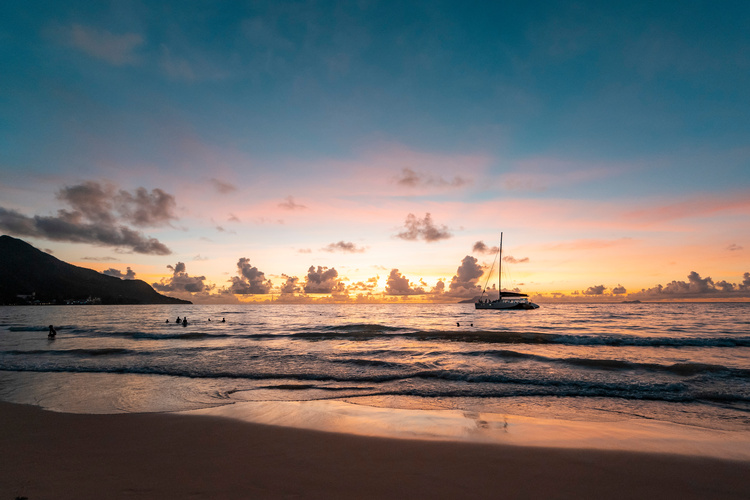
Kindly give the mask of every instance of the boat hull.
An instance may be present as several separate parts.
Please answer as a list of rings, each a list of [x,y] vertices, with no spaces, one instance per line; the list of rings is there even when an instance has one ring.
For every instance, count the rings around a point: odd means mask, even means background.
[[[475,309],[482,310],[529,310],[538,309],[539,305],[529,302],[520,302],[498,301],[492,301],[490,302],[479,302],[475,303]]]

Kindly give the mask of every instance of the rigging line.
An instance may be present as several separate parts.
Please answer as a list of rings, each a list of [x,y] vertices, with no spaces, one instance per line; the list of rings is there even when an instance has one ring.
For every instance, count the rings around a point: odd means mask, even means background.
[[[486,292],[487,286],[493,270],[499,254],[499,250],[498,252],[495,256],[492,266],[489,273],[488,274],[487,278],[482,294],[483,296]]]

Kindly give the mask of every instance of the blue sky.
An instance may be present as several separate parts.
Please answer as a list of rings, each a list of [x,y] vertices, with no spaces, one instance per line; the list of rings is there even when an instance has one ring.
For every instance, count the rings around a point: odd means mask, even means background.
[[[134,269],[138,277],[152,282],[179,262],[219,290],[236,273],[238,260],[245,256],[279,288],[287,275],[303,277],[309,266],[336,268],[346,284],[377,276],[381,290],[391,269],[397,268],[415,284],[422,280],[431,288],[440,278],[448,284],[467,254],[486,266],[487,257],[471,253],[473,242],[495,240],[502,229],[529,261],[518,270],[526,287],[538,293],[570,293],[603,283],[610,290],[625,280],[630,291],[685,278],[691,270],[739,285],[747,266],[750,177],[750,7],[742,2],[631,2],[615,5],[599,2],[68,2],[9,2],[0,6],[0,208],[30,218],[75,208],[90,225],[98,222],[59,195],[64,188],[94,182],[128,192],[161,190],[174,198],[174,212],[150,226],[136,224],[113,208],[119,223],[167,245],[172,253],[155,257],[99,240],[74,241],[36,229],[20,231],[5,221],[2,232],[18,235],[68,261]],[[446,228],[451,236],[434,241],[397,238],[410,213]],[[321,251],[340,241],[353,244],[358,251]]]

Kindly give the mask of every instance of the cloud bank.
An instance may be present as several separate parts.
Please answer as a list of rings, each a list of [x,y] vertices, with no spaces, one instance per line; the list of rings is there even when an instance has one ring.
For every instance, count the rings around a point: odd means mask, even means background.
[[[173,196],[155,188],[150,192],[141,187],[134,192],[118,190],[112,185],[89,181],[82,184],[62,188],[57,194],[57,198],[73,210],[59,209],[56,216],[27,216],[15,211],[0,207],[0,229],[14,235],[36,237],[45,239],[123,248],[140,254],[167,255],[172,251],[156,239],[145,236],[140,231],[130,228],[126,224],[141,227],[157,227],[166,225],[177,218],[174,212],[176,204]]]
[[[205,291],[209,291],[212,287],[205,285],[206,276],[190,276],[186,271],[186,266],[183,262],[179,262],[174,266],[168,264],[167,268],[172,270],[172,276],[167,278],[163,278],[159,281],[151,284],[157,291],[166,292],[181,292],[200,293]]]
[[[109,276],[120,278],[120,279],[131,280],[135,279],[136,273],[128,266],[126,273],[122,273],[120,270],[112,268],[102,271],[102,274]]]

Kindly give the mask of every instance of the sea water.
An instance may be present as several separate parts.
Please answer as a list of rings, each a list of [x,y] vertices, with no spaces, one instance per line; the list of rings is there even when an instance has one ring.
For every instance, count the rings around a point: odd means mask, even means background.
[[[0,306],[0,400],[37,405],[55,411],[95,413],[182,411],[223,406],[240,402],[297,404],[308,401],[346,402],[374,409],[397,408],[406,411],[458,410],[471,414],[511,415],[590,422],[626,418],[661,421],[721,431],[750,431],[750,303],[672,303],[668,304],[560,304],[529,311],[476,311],[472,304],[294,305]],[[59,334],[52,340],[46,335],[51,323]],[[187,315],[187,327],[175,322]]]

